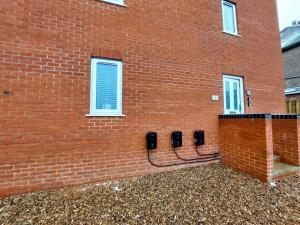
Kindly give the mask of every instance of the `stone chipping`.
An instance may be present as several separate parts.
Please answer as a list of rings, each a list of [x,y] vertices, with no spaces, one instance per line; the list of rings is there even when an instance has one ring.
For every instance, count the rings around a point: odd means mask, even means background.
[[[249,176],[225,167],[220,164],[209,165],[133,178],[128,178],[115,181],[78,186],[56,190],[49,190],[8,197],[0,200],[0,224],[8,225],[45,224],[74,224],[78,225],[99,224],[112,224],[116,225],[139,224],[217,224],[289,224],[293,225],[300,224],[300,177],[296,176],[277,181],[271,185],[263,183]]]

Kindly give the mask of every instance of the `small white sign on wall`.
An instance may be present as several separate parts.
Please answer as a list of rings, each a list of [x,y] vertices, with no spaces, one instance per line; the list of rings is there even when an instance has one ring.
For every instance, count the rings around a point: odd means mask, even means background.
[[[217,95],[212,95],[211,99],[213,100],[211,101],[219,101],[219,96]]]

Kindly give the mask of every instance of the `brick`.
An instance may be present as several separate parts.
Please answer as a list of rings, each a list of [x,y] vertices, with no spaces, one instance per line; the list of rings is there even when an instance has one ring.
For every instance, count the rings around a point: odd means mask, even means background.
[[[273,127],[273,136],[274,154],[278,155],[280,156],[280,160],[286,163],[291,164],[296,166],[300,166],[300,119],[273,119],[272,125]]]
[[[147,160],[147,152],[145,148],[145,135],[148,130],[158,131],[159,137],[158,149],[153,155],[154,160],[159,163],[178,162],[171,150],[170,135],[173,130],[182,130],[184,134],[184,144],[180,151],[185,156],[195,157],[192,132],[202,128],[206,133],[206,145],[200,148],[202,152],[219,152],[221,139],[219,135],[218,114],[223,113],[223,100],[211,102],[211,95],[218,95],[223,99],[222,74],[242,75],[244,79],[244,86],[251,90],[253,105],[249,108],[245,106],[246,113],[260,112],[285,113],[284,85],[280,43],[275,4],[273,0],[257,1],[234,0],[237,4],[238,27],[241,37],[235,37],[222,33],[221,4],[219,0],[195,2],[174,0],[171,5],[166,1],[157,0],[143,1],[125,0],[128,7],[120,7],[94,0],[52,1],[36,0],[24,5],[22,0],[11,1],[0,0],[0,120],[0,171],[5,170],[5,182],[0,182],[0,196],[80,183],[130,176],[140,175],[171,170],[152,167]],[[90,82],[90,60],[92,56],[113,58],[123,61],[123,111],[126,116],[121,118],[89,117],[84,116],[89,112]],[[224,155],[224,160],[233,160],[235,166],[239,158],[243,159],[244,168],[253,163],[246,156],[252,149],[251,145],[244,145],[244,153],[234,156]],[[264,143],[260,143],[254,157],[261,159]],[[238,151],[232,143],[223,143],[222,147],[234,152]],[[244,130],[228,124],[234,132],[240,132],[244,139],[247,135]],[[256,125],[245,124],[251,133],[257,129]],[[12,94],[8,96],[2,94],[4,90],[9,90]],[[227,140],[231,133],[223,135]],[[22,176],[27,173],[26,182]],[[259,136],[252,135],[255,141]],[[266,126],[260,123],[261,129]]]
[[[271,174],[271,170],[273,163],[273,159],[272,124],[272,120],[267,119],[222,119],[219,121],[220,137],[220,143],[222,162],[226,165],[238,170],[248,173],[264,182],[268,182],[272,180]],[[231,149],[226,148],[227,145],[232,145]],[[234,151],[231,150],[233,147]]]

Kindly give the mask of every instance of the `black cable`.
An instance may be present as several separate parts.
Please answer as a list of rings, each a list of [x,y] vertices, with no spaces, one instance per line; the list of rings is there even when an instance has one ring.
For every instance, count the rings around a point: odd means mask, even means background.
[[[201,157],[191,158],[187,159],[180,156],[177,152],[175,147],[173,148],[174,150],[174,152],[176,156],[180,159],[184,161],[191,161],[205,159],[210,157],[206,157],[204,156],[206,155],[201,155],[205,157],[202,158]],[[219,155],[219,153],[214,153],[215,156]],[[207,155],[209,156],[209,154]]]
[[[206,156],[219,154],[220,153],[215,153],[217,152],[213,153],[205,154],[201,154],[198,150],[198,146],[196,146],[196,151],[199,156]]]
[[[219,157],[212,157],[202,158],[206,160],[203,160],[193,161],[181,163],[168,164],[164,165],[159,165],[151,161],[150,156],[150,150],[148,150],[148,161],[149,161],[151,165],[158,167],[169,167],[181,165],[186,165],[191,164],[204,162],[208,162],[218,160],[221,158]]]

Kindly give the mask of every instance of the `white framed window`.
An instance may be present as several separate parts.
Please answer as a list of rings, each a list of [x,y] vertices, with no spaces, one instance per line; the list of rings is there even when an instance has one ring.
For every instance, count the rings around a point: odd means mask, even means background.
[[[223,75],[223,81],[224,101],[224,113],[227,114],[240,114],[244,113],[244,104],[243,83],[243,79],[242,77],[227,75]]]
[[[100,0],[102,1],[111,3],[124,6],[124,0]]]
[[[111,60],[98,58],[91,58],[91,68],[90,105],[90,112],[89,116],[122,116],[122,61]]]
[[[237,26],[236,7],[236,5],[235,4],[228,1],[222,0],[222,5],[223,23],[223,32],[225,32],[231,34],[238,35]]]

